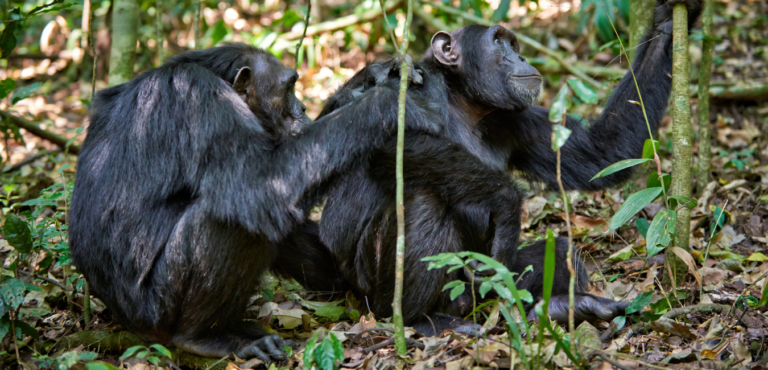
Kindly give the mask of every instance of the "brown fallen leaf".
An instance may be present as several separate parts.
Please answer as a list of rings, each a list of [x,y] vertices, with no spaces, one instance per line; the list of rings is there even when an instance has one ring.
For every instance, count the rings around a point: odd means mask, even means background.
[[[703,285],[713,285],[724,280],[728,275],[728,271],[722,269],[716,268],[710,268],[704,267],[698,270],[702,278]]]
[[[650,323],[651,328],[656,331],[676,335],[686,339],[692,340],[698,337],[692,332],[688,326],[680,324],[670,319],[661,318],[658,320]]]
[[[477,363],[485,365],[489,365],[494,359],[498,355],[498,350],[492,349],[486,349],[486,346],[477,350],[468,348],[465,348],[464,351],[470,355]]]
[[[690,253],[678,247],[672,247],[672,252],[676,254],[688,267],[690,272],[694,277],[698,283],[700,288],[702,287],[702,278],[697,269],[696,264],[693,258]]]

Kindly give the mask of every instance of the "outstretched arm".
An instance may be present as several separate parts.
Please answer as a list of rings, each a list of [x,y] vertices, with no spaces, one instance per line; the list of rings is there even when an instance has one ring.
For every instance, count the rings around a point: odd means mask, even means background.
[[[621,160],[641,157],[644,140],[650,137],[641,106],[629,101],[640,102],[632,74],[628,72],[609,99],[601,116],[585,129],[576,119],[567,118],[566,126],[573,131],[562,150],[562,178],[565,189],[596,190],[612,186],[626,181],[631,175],[631,170],[624,170],[606,177],[590,181],[593,176],[605,167]],[[510,155],[508,163],[510,168],[522,171],[529,177],[543,182],[552,187],[557,187],[556,176],[556,155],[551,148],[552,123],[548,119],[549,110],[541,107],[533,107],[523,111],[497,111],[484,118],[479,128],[483,131],[486,141],[492,146],[501,148]],[[666,109],[671,89],[672,54],[671,21],[671,1],[666,2],[659,0],[654,13],[654,26],[638,49],[633,66],[642,97],[651,131],[655,134]],[[687,0],[693,21],[698,15],[699,0]]]
[[[202,186],[211,203],[210,208],[217,218],[228,221],[236,221],[252,232],[262,234],[272,241],[278,241],[304,219],[306,200],[333,177],[363,160],[375,149],[381,146],[395,133],[398,110],[398,91],[381,87],[373,87],[356,100],[322,118],[306,128],[302,134],[290,137],[275,148],[257,148],[252,126],[248,132],[241,127],[245,124],[238,122],[226,122],[220,119],[214,137],[209,140],[206,168]],[[408,127],[433,132],[437,131],[435,120],[429,118],[429,113],[408,99],[406,103],[406,123]]]

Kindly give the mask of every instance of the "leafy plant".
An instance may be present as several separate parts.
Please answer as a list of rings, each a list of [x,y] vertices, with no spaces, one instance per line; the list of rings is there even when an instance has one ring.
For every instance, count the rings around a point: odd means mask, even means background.
[[[324,339],[318,345],[318,333],[315,331],[313,338],[308,341],[305,348],[303,358],[305,370],[311,370],[314,365],[319,370],[335,370],[339,368],[344,359],[343,345],[336,336],[328,332]]]
[[[159,366],[162,360],[165,359],[170,360],[172,357],[172,353],[165,347],[159,344],[154,344],[148,347],[139,345],[128,348],[120,358],[121,363],[127,359],[134,358],[144,360],[154,365]]]

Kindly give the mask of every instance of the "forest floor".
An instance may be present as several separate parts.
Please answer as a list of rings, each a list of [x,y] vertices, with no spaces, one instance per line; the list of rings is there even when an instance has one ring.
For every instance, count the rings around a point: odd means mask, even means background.
[[[698,198],[691,220],[691,254],[696,261],[688,269],[685,280],[670,284],[663,252],[646,259],[642,222],[636,222],[609,233],[607,224],[629,194],[645,187],[645,180],[654,169],[642,166],[634,180],[620,188],[594,192],[569,192],[574,240],[589,266],[593,294],[628,301],[650,292],[644,311],[650,319],[645,322],[630,318],[624,323],[594,323],[581,325],[575,335],[580,341],[576,351],[593,368],[768,369],[768,309],[758,306],[768,272],[768,107],[764,96],[756,99],[714,99],[711,108],[713,175]],[[342,344],[344,353],[327,355],[347,369],[385,369],[402,367],[391,344],[388,319],[365,315],[365,297],[352,297],[325,303],[318,292],[306,292],[293,283],[270,278],[249,310],[249,315],[285,337],[304,345],[322,327]],[[733,0],[722,8],[724,20],[715,23],[718,38],[713,86],[733,86],[748,82],[768,82],[768,29],[765,25],[766,6],[751,2],[747,10]],[[407,367],[415,369],[525,368],[506,333],[491,329],[483,337],[470,337],[449,331],[438,337],[421,337],[410,329],[407,334],[412,340]],[[41,293],[26,298],[22,313],[40,312],[41,319],[31,322],[50,354],[54,343],[74,342],[76,351],[88,348],[103,353],[107,361],[120,362],[116,354],[128,348],[111,334],[74,337],[81,331],[82,299],[64,300],[61,287],[69,272],[66,266],[49,275]],[[14,204],[38,198],[40,191],[54,184],[72,180],[76,162],[39,137],[23,132],[24,144],[7,144],[8,166],[3,172],[3,186],[13,186]],[[37,68],[41,74],[51,68],[60,68],[48,82],[33,76],[31,80],[49,84],[48,93],[31,95],[15,104],[12,110],[22,117],[50,123],[46,129],[81,141],[86,133],[76,131],[87,123],[85,97],[90,96],[90,85],[64,82],[66,66],[43,65],[37,60],[24,68]],[[310,117],[315,116],[334,89],[373,56],[358,49],[344,50],[343,60],[301,71],[297,91],[307,104]],[[558,235],[567,235],[563,203],[557,194],[537,184],[525,184],[529,190],[523,217],[524,241],[540,240],[550,228]],[[527,348],[529,357],[538,359],[537,367],[576,368],[557,346],[557,341],[548,336]],[[188,356],[178,360],[183,364],[243,369],[264,366],[258,359],[246,362],[206,361]],[[107,333],[119,329],[108,310],[95,301],[94,317],[89,329]],[[669,174],[671,167],[669,116],[665,117],[660,131],[662,170]],[[501,323],[495,301],[478,308],[476,319],[490,329]],[[603,66],[616,59],[609,51],[574,56],[588,65]],[[547,107],[559,87],[559,75],[548,79],[541,103]],[[651,203],[636,217],[650,221],[663,208],[660,203]],[[288,361],[276,364],[280,368],[303,368],[303,349]],[[713,213],[719,208],[728,216],[712,237]],[[585,117],[599,113],[599,106],[581,106],[578,113]],[[0,254],[6,261],[13,251],[4,240],[0,240]],[[550,43],[571,49],[574,42],[555,36]],[[701,50],[694,41],[690,50],[696,66]],[[693,97],[694,118],[697,104]]]

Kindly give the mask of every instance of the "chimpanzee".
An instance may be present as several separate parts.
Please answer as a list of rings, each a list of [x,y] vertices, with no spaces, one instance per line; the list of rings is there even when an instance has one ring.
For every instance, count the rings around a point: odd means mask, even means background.
[[[405,136],[404,163],[407,241],[403,306],[406,323],[427,334],[447,328],[472,331],[477,328],[452,317],[466,312],[472,301],[468,293],[452,302],[442,288],[449,281],[467,278],[459,272],[428,271],[422,258],[444,252],[475,251],[492,255],[518,274],[531,264],[534,272],[524,274],[519,287],[530,291],[536,297],[542,296],[544,244],[543,240],[518,250],[522,193],[508,175],[514,170],[556,188],[556,155],[551,148],[551,125],[546,108],[533,105],[540,93],[541,75],[520,56],[516,34],[502,27],[468,26],[450,33],[439,32],[433,36],[431,47],[414,67],[420,69],[423,84],[410,84],[409,96],[428,102],[442,126],[440,135],[412,133]],[[381,316],[390,315],[394,286],[396,222],[394,196],[395,143],[392,139],[384,149],[376,151],[370,161],[352,170],[333,184],[323,211],[319,235],[339,261],[344,274],[357,291],[366,296],[373,311]],[[562,180],[566,189],[597,190],[618,184],[630,178],[629,169],[594,181],[589,181],[599,170],[617,161],[640,156],[648,130],[640,107],[629,102],[639,100],[632,76],[627,74],[608,101],[602,114],[585,130],[577,120],[568,117],[566,124],[573,132],[562,150]],[[685,2],[692,25],[700,11],[700,0],[657,0],[652,30],[638,47],[633,65],[652,131],[656,131],[667,105],[671,87],[672,37],[672,2]],[[344,106],[372,86],[397,87],[399,73],[394,61],[371,64],[351,79],[329,100],[320,117]],[[577,320],[610,319],[622,313],[628,304],[586,294],[588,279],[580,258],[574,257],[578,280],[575,312]],[[556,243],[556,272],[549,314],[558,321],[567,321],[568,296],[567,241],[561,238]]]
[[[326,182],[368,158],[371,152],[394,134],[397,117],[397,91],[379,86],[368,90],[356,101],[328,115],[313,125],[308,125],[304,105],[293,95],[297,74],[268,53],[243,44],[232,44],[211,49],[184,53],[126,83],[100,91],[94,102],[88,133],[80,154],[72,203],[70,232],[71,254],[76,265],[89,282],[93,293],[104,301],[124,326],[149,341],[170,343],[192,353],[208,356],[259,357],[266,361],[283,358],[280,349],[289,342],[268,334],[255,322],[243,320],[248,298],[256,291],[262,273],[271,266],[288,274],[317,273],[319,277],[334,282],[333,262],[328,251],[316,250],[316,226],[305,222],[307,212]],[[413,129],[437,132],[437,126],[424,118],[424,108],[408,101],[408,122]],[[292,128],[302,132],[292,136]]]

